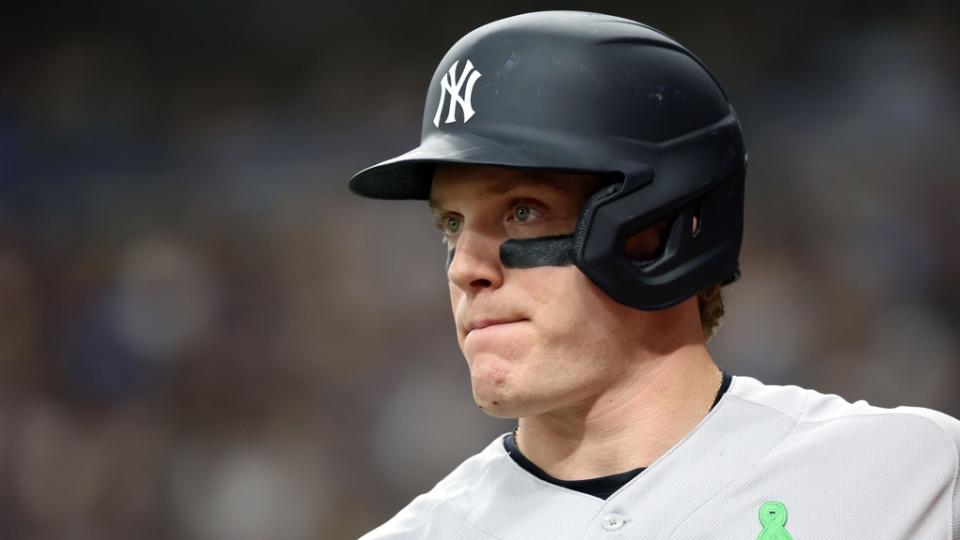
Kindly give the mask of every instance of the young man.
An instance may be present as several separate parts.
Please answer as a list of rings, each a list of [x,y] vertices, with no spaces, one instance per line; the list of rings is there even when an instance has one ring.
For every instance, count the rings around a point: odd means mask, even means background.
[[[383,539],[786,538],[960,539],[960,492],[957,479],[960,421],[932,410],[903,407],[884,409],[792,386],[771,386],[749,377],[724,374],[704,346],[722,312],[718,287],[737,279],[746,157],[738,119],[715,78],[687,49],[666,36],[634,21],[583,12],[542,12],[508,18],[477,29],[456,43],[439,65],[428,92],[420,147],[356,174],[349,185],[355,193],[374,198],[428,200],[447,245],[447,273],[457,338],[469,366],[474,399],[489,415],[518,419],[517,431],[498,438],[364,539]]]

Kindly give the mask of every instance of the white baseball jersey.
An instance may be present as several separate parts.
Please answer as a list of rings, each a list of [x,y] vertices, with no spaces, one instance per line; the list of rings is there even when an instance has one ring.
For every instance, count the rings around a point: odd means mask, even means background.
[[[839,397],[793,386],[766,385],[751,377],[734,376],[729,389],[705,418],[690,433],[657,460],[605,500],[544,481],[518,465],[506,452],[501,437],[459,466],[427,493],[419,496],[385,524],[364,536],[362,540],[389,539],[502,540],[560,539],[793,540],[960,540],[960,490],[958,484],[960,421],[937,411],[916,407],[878,408],[860,400],[852,404]]]

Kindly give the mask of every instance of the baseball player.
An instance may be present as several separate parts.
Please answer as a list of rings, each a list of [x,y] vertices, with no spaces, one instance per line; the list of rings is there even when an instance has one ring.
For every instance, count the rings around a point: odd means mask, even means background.
[[[428,200],[447,247],[446,270],[457,338],[468,365],[475,402],[491,416],[518,419],[517,430],[497,438],[363,539],[716,539],[960,540],[959,421],[942,413],[917,407],[880,408],[793,386],[775,386],[719,370],[704,345],[723,313],[719,287],[738,279],[747,152],[736,115],[718,81],[690,51],[661,32],[630,20],[594,13],[559,11],[525,14],[490,23],[467,34],[442,58],[428,89],[419,148],[359,172],[349,181],[352,192],[371,198]]]

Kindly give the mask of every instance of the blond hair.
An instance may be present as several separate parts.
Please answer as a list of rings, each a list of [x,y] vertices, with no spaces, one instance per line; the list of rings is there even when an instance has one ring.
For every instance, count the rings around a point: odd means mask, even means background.
[[[702,329],[704,334],[705,340],[710,340],[715,334],[721,323],[725,311],[722,293],[722,287],[720,283],[716,283],[697,295],[697,299]]]

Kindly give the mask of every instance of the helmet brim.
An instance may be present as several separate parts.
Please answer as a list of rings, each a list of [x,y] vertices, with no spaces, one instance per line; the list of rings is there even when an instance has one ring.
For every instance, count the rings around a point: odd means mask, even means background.
[[[545,135],[534,134],[540,138],[539,145],[530,144],[515,132],[508,145],[474,133],[459,132],[426,137],[422,144],[410,151],[362,170],[353,176],[349,183],[350,191],[360,196],[377,199],[402,200],[428,200],[433,176],[437,163],[499,166],[587,173],[610,173],[619,171],[601,166],[603,158],[591,159],[590,141],[564,141],[548,146]],[[582,152],[571,152],[569,148],[581,148]],[[504,139],[503,133],[498,137]]]
[[[349,183],[350,191],[361,196],[378,199],[403,200],[429,200],[431,184],[436,165],[440,163],[486,165],[496,165],[512,167],[537,167],[537,163],[504,145],[470,133],[448,134],[441,136],[427,137],[420,146],[401,155],[364,169],[352,177]]]

